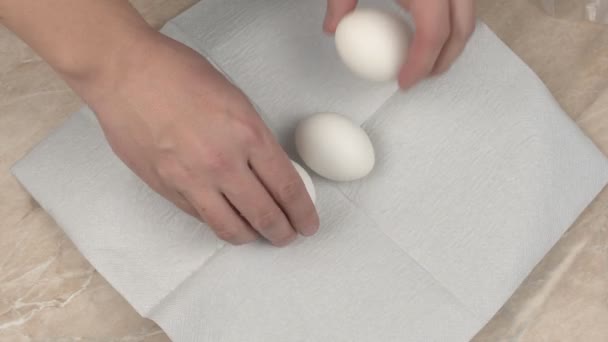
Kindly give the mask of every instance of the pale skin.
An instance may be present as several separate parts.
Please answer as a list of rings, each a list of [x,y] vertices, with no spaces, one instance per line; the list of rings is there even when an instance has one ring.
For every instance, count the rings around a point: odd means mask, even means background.
[[[207,223],[219,238],[236,245],[245,244],[263,238],[276,246],[286,246],[298,236],[312,236],[319,229],[319,217],[302,181],[285,153],[243,93],[220,74],[202,57],[184,45],[164,36],[152,29],[126,0],[0,0],[0,21],[33,48],[95,112],[110,144],[117,156],[154,190],[191,215]],[[426,77],[446,71],[463,49],[474,27],[474,0],[411,0],[399,2],[411,12],[417,27],[407,61],[400,72],[399,85],[407,89]],[[340,19],[355,8],[356,0],[330,0],[324,26],[326,33],[333,33]]]

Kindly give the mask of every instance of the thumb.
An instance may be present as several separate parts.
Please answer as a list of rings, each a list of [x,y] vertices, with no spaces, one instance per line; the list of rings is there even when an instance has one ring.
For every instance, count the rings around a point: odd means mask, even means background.
[[[324,28],[325,32],[330,33],[334,33],[341,19],[348,13],[355,9],[357,4],[357,0],[327,0],[327,10],[325,19],[324,24]]]

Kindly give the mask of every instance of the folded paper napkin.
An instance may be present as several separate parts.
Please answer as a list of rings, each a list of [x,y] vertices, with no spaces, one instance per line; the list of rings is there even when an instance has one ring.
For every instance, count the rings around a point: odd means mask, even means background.
[[[248,95],[289,153],[293,153],[292,133],[297,120],[317,111],[334,111],[351,117],[369,133],[377,151],[377,167],[370,176],[359,182],[334,184],[314,176],[322,227],[316,237],[300,239],[288,248],[278,249],[262,242],[237,248],[223,243],[208,229],[150,190],[111,152],[92,113],[87,108],[74,115],[14,167],[16,176],[73,240],[83,254],[139,313],[156,321],[176,341],[467,341],[487,322],[608,181],[608,161],[560,108],[538,78],[481,22],[462,56],[446,75],[426,81],[407,92],[398,92],[394,84],[375,85],[355,78],[339,61],[331,39],[321,33],[325,0],[204,0],[165,26],[162,31],[206,56]],[[391,2],[363,1],[362,6],[385,6],[395,10]]]

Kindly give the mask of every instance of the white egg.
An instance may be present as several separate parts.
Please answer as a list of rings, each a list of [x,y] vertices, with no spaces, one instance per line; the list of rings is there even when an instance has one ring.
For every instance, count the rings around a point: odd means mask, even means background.
[[[298,125],[295,132],[295,141],[297,152],[309,168],[325,178],[336,181],[353,181],[364,177],[371,172],[375,163],[375,156],[373,146],[365,131],[346,117],[335,113],[317,113],[301,121]]]
[[[335,35],[335,42],[338,54],[352,72],[368,80],[381,82],[395,80],[406,58],[411,34],[408,24],[397,14],[385,12],[375,9],[364,8],[355,10],[343,18],[338,25]]]
[[[292,163],[302,180],[311,199],[314,204],[316,201],[316,193],[313,181],[307,171],[301,166],[297,163],[292,160]]]

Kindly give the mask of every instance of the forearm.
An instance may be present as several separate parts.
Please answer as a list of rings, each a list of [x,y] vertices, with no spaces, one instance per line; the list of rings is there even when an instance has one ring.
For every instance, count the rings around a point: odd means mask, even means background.
[[[29,45],[74,87],[78,88],[79,84],[121,73],[125,60],[125,55],[154,32],[130,4],[125,0],[0,0],[0,21]]]

